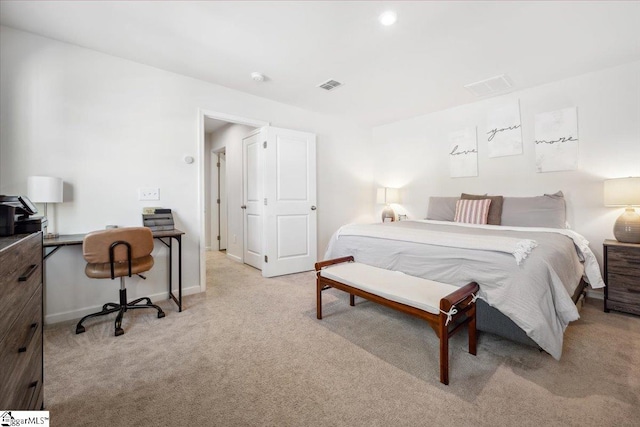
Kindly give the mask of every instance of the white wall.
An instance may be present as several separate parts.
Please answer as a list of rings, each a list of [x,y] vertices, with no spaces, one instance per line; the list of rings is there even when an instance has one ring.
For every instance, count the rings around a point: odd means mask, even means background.
[[[603,239],[612,238],[613,223],[622,210],[603,207],[603,179],[608,178],[640,175],[640,61],[623,66],[588,74],[439,112],[375,128],[373,134],[375,157],[375,182],[380,185],[402,188],[402,207],[411,218],[423,219],[426,215],[428,199],[432,195],[455,196],[463,192],[479,194],[487,193],[509,196],[533,196],[562,190],[567,200],[569,222],[573,229],[588,238],[601,263]],[[578,108],[579,170],[536,174],[534,144],[534,114],[573,106]],[[505,101],[520,100],[524,155],[488,159],[486,138],[484,138],[486,114],[491,107]],[[470,178],[449,178],[448,133],[470,125],[478,125],[479,176]]]
[[[65,182],[65,202],[56,207],[58,231],[62,233],[80,233],[103,228],[107,224],[140,225],[143,205],[161,206],[173,209],[177,227],[186,232],[183,245],[183,273],[186,293],[199,291],[200,212],[199,207],[200,193],[198,167],[199,108],[269,122],[275,126],[313,132],[318,135],[318,212],[319,253],[323,253],[331,233],[342,223],[371,218],[372,192],[372,164],[367,152],[370,142],[370,131],[329,116],[317,114],[151,67],[5,27],[0,28],[0,194],[25,194],[28,175],[48,175],[61,177]],[[47,322],[75,318],[108,301],[116,301],[118,284],[85,278],[80,247],[63,248],[47,260],[45,310]],[[129,295],[166,295],[166,272],[165,249],[157,243],[155,253],[157,262],[145,283],[135,277],[129,280]],[[160,202],[138,202],[137,188],[148,186],[160,187]],[[186,154],[197,158],[191,166],[182,161]]]

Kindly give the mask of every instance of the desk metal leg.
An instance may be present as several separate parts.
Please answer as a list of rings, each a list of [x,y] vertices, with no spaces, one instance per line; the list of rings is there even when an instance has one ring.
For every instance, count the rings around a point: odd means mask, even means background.
[[[180,313],[182,310],[182,253],[181,236],[177,236],[178,244],[178,249],[179,255],[178,266],[179,278],[178,276],[179,288],[179,302],[178,304]]]
[[[169,275],[168,286],[169,298],[173,300],[177,305],[180,313],[182,310],[182,255],[181,236],[174,236],[169,238],[169,243],[166,242],[161,238],[158,239],[168,248],[169,254]],[[177,299],[173,293],[173,289],[172,285],[173,281],[173,257],[172,244],[174,237],[178,244],[178,297]]]
[[[170,254],[169,258],[170,266],[169,275],[170,273],[169,288],[169,294],[170,296],[178,306],[179,312],[183,311],[182,310],[182,253],[181,236],[174,236],[178,244],[178,297],[177,299],[173,293],[172,282],[173,276],[172,271],[173,273],[172,264],[173,266],[172,257],[172,241],[170,240],[169,250]]]
[[[169,296],[175,300],[175,298],[173,298],[173,289],[172,285],[173,275],[173,269],[172,252],[173,254],[172,245],[173,239],[169,237],[169,244],[168,248],[169,252],[169,279],[168,283],[169,289]]]

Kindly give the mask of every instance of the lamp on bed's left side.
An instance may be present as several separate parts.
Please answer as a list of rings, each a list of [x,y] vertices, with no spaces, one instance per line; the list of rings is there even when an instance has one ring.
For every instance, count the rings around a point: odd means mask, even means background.
[[[630,243],[640,243],[640,215],[635,211],[634,206],[640,206],[640,177],[630,177],[628,178],[609,179],[604,181],[604,202],[605,206],[617,206],[626,208],[625,212],[617,219],[614,228],[614,236],[619,242]]]
[[[396,215],[390,204],[395,203],[400,203],[400,193],[398,188],[392,188],[382,187],[377,189],[377,204],[384,204],[385,206],[382,212],[382,222],[395,221]]]

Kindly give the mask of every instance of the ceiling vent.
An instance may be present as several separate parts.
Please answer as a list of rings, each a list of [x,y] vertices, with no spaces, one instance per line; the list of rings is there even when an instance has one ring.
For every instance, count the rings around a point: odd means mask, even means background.
[[[318,85],[317,87],[330,91],[339,87],[343,85],[343,84],[335,80],[331,79],[328,80]]]
[[[511,88],[513,85],[510,78],[505,74],[501,75],[466,85],[463,86],[476,96],[480,97],[494,94],[499,92],[503,92]]]

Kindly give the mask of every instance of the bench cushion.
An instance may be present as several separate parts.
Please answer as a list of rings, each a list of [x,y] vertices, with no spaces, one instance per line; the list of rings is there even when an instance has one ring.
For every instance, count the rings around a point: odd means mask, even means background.
[[[456,291],[459,287],[430,280],[408,275],[404,273],[380,268],[360,263],[352,262],[333,265],[319,271],[321,276],[379,296],[389,300],[404,304],[434,314],[439,314],[440,299]]]

